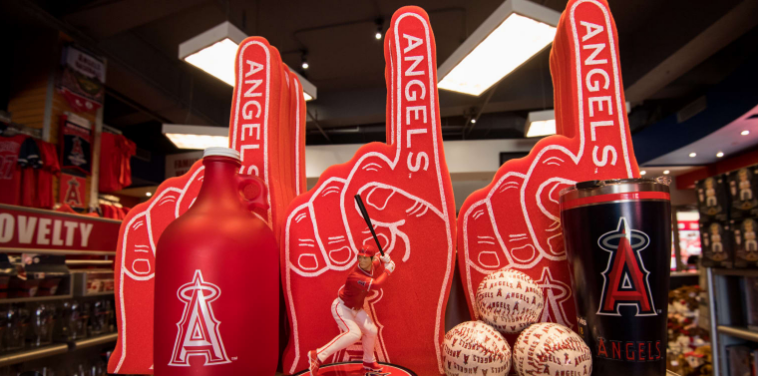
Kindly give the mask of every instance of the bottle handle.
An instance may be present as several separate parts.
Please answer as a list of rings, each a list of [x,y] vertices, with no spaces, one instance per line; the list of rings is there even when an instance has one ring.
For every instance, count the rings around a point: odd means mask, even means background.
[[[270,207],[266,201],[266,187],[264,182],[259,178],[253,175],[237,175],[238,183],[238,188],[241,194],[243,200],[247,206],[248,210],[252,210],[257,209],[266,210]],[[254,194],[250,195],[244,193],[251,191],[249,190],[254,189]]]

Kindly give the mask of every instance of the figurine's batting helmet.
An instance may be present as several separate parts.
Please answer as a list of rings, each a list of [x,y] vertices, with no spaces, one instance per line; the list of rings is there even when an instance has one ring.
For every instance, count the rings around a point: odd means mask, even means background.
[[[359,256],[372,257],[376,254],[376,250],[372,246],[368,245],[366,245],[361,248],[360,249],[358,253]]]

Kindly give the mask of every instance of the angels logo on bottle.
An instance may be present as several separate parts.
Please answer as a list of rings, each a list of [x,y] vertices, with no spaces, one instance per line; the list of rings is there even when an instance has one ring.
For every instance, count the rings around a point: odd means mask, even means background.
[[[648,179],[616,180],[583,182],[561,192],[560,200],[562,229],[572,278],[577,313],[578,331],[593,352],[593,368],[598,374],[631,375],[666,375],[667,301],[671,249],[670,197],[667,185]]]
[[[205,357],[205,366],[229,363],[229,358],[226,353],[218,328],[220,322],[215,318],[211,304],[215,300],[221,295],[221,290],[214,284],[204,281],[200,270],[196,270],[192,281],[180,287],[177,293],[178,298],[185,303],[182,319],[177,323],[178,331],[174,347],[173,355],[168,365],[173,366],[189,366],[188,357],[193,356],[200,356]]]

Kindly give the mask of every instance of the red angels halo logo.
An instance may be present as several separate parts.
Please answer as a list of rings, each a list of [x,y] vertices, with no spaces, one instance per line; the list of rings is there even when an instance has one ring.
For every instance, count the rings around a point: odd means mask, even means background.
[[[645,267],[640,252],[647,248],[650,242],[648,235],[641,231],[629,229],[626,218],[621,217],[616,230],[605,233],[598,238],[599,247],[610,254],[606,270],[601,273],[604,281],[598,315],[622,316],[618,308],[623,305],[636,306],[637,310],[636,316],[657,316],[654,305],[648,279],[650,272]]]
[[[204,281],[200,270],[196,270],[192,281],[181,286],[177,292],[177,296],[185,305],[182,319],[177,323],[178,331],[171,360],[169,366],[190,366],[189,357],[194,356],[206,357],[204,365],[214,365],[230,363],[230,359],[227,355],[218,329],[220,322],[216,320],[210,303],[216,300],[221,294],[219,287],[214,284]]]
[[[70,205],[79,207],[83,205],[81,198],[79,194],[79,189],[80,185],[78,181],[73,179],[67,181],[68,187],[65,196],[65,203]]]

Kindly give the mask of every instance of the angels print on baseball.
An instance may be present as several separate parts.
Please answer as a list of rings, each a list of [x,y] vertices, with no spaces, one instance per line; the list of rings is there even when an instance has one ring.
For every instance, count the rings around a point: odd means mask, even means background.
[[[446,375],[452,376],[461,375],[478,375],[501,376],[508,375],[511,367],[511,349],[508,343],[500,333],[490,326],[480,321],[468,321],[458,325],[446,333],[442,347],[443,353],[443,365]]]
[[[444,332],[445,309],[451,282],[455,241],[455,213],[453,193],[442,146],[437,88],[435,42],[427,14],[419,7],[403,7],[395,13],[385,39],[386,76],[388,89],[388,144],[374,143],[362,146],[348,163],[331,167],[322,174],[316,186],[308,192],[297,197],[289,207],[282,240],[281,274],[291,331],[284,355],[283,371],[288,374],[307,369],[315,363],[323,370],[327,364],[350,361],[398,364],[422,375],[443,373],[440,346]],[[379,288],[374,285],[385,270],[384,261],[376,262],[370,272],[360,266],[362,250],[376,243],[353,197],[357,194],[362,197],[382,250],[396,264],[396,270]],[[341,320],[351,315],[355,318],[357,327]],[[345,295],[359,294],[365,298],[350,301]],[[331,340],[348,346],[344,348],[330,345]],[[373,354],[364,353],[371,348],[369,341],[373,341]]]
[[[302,137],[305,126],[303,102],[295,102],[289,91],[295,91],[302,98],[302,88],[295,75],[289,76],[289,85],[278,52],[264,38],[252,37],[240,44],[235,64],[237,84],[233,93],[230,122],[230,147],[239,152],[241,161],[240,174],[259,176],[267,186],[266,204],[268,208],[257,208],[253,211],[274,229],[276,220],[296,191],[296,186],[289,187],[282,184],[268,184],[274,181],[302,182],[306,179],[302,159],[291,158],[293,145],[301,156],[304,152],[304,143],[282,137],[284,127],[295,128],[290,137]],[[117,344],[109,363],[109,373],[153,374],[153,312],[156,245],[167,226],[191,207],[198,195],[205,173],[202,161],[197,161],[184,176],[169,179],[160,185],[150,200],[133,208],[124,219],[120,232],[116,260],[115,282],[117,286],[116,303],[119,335]],[[285,101],[295,105],[287,105],[286,117],[281,110]],[[282,174],[297,175],[284,180]]]
[[[530,326],[519,335],[513,347],[513,366],[518,376],[541,375],[564,375],[587,376],[592,375],[593,365],[590,349],[584,342],[581,337],[570,329],[561,325],[552,323],[539,323]]]
[[[637,177],[639,170],[633,152],[625,105],[624,90],[619,62],[618,39],[614,21],[606,0],[570,0],[560,18],[550,56],[550,65],[554,88],[556,124],[557,135],[544,138],[535,145],[527,157],[509,161],[502,165],[488,186],[471,194],[461,207],[458,220],[458,253],[460,273],[472,317],[481,318],[475,303],[476,288],[486,275],[501,269],[519,270],[535,280],[544,292],[544,307],[539,322],[554,322],[574,328],[576,317],[561,228],[558,200],[560,190],[581,181]]]
[[[516,270],[502,270],[491,273],[484,278],[477,289],[476,304],[481,320],[485,322],[502,333],[516,334],[540,319],[544,305],[544,299],[542,290],[531,277]]]

